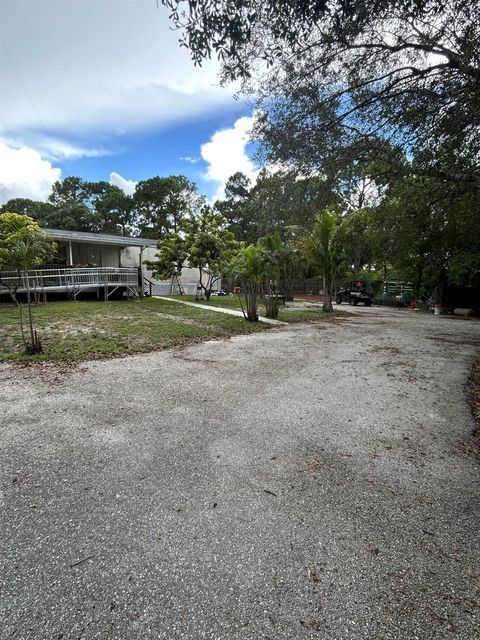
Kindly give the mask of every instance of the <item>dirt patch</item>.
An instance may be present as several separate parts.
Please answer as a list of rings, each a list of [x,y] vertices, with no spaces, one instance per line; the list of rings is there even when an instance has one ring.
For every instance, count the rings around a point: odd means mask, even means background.
[[[346,322],[351,323],[351,322],[350,318],[346,317],[337,317],[333,316],[333,317],[326,318],[321,321],[327,324],[338,325],[340,325],[346,323]]]
[[[204,364],[205,363],[212,364],[220,362],[217,360],[206,358],[197,358],[190,355],[182,352],[183,351],[178,351],[173,354],[173,358],[182,360],[186,362],[200,363]]]
[[[450,337],[444,337],[444,335],[440,335],[436,336],[427,336],[427,339],[432,340],[438,342],[451,344],[459,346],[480,346],[480,340],[470,339],[465,340],[463,339],[457,339]]]
[[[100,334],[104,334],[108,333],[106,329],[103,329],[94,324],[84,324],[80,325],[61,321],[45,325],[40,331],[43,333],[53,332],[62,337],[66,337],[74,335],[95,333]]]
[[[295,294],[294,299],[294,303],[295,301],[306,302],[315,303],[319,303],[323,304],[324,299],[323,295],[315,294]]]
[[[15,362],[10,365],[23,377],[27,379],[39,379],[44,382],[50,384],[59,384],[64,379],[87,371],[86,367],[75,361],[53,361],[45,362]]]
[[[388,352],[394,354],[399,354],[403,351],[397,347],[393,346],[376,346],[372,348],[368,351],[376,353],[381,352]]]
[[[214,330],[215,326],[195,320],[161,312],[156,312],[155,315],[183,324],[200,328],[203,328],[209,330]]]
[[[411,363],[403,361],[398,361],[396,362],[384,362],[380,364],[386,371],[387,378],[388,377],[394,378],[400,381],[404,381],[415,384],[428,379],[426,376],[415,371],[414,367],[412,367]]]
[[[390,324],[391,324],[391,322],[386,320],[376,321],[372,321],[370,320],[370,316],[365,315],[362,320],[358,319],[358,314],[356,314],[357,316],[355,320],[350,320],[350,324],[365,326],[381,325]]]

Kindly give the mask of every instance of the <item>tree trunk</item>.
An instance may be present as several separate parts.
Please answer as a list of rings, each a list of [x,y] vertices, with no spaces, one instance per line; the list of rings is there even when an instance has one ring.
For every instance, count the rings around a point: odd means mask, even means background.
[[[333,284],[330,280],[324,279],[324,293],[323,312],[333,312],[333,307],[332,303],[333,295]]]
[[[266,288],[265,302],[266,312],[266,317],[274,319],[277,318],[279,309],[278,308],[278,293],[277,288],[269,283]]]
[[[245,288],[246,295],[247,315],[247,321],[252,322],[258,322],[257,305],[257,290],[256,285],[247,285]]]
[[[28,288],[27,290],[27,302],[28,308],[29,326],[30,332],[31,346],[34,347],[35,343],[35,339],[33,323],[32,309],[31,298],[30,290]]]
[[[294,300],[293,289],[293,285],[292,278],[288,278],[285,280],[284,291],[286,298],[284,298],[288,301],[292,301]]]
[[[27,348],[27,341],[25,335],[24,323],[23,314],[23,307],[21,303],[17,301],[16,301],[19,309],[19,313],[20,327],[22,339],[25,348]]]
[[[10,291],[10,295],[15,304],[18,308],[19,309],[19,313],[20,329],[23,343],[25,348],[27,347],[27,342],[25,334],[24,322],[23,313],[23,307],[19,300],[16,298],[16,294],[14,292]]]
[[[42,349],[36,333],[34,330],[32,310],[31,295],[28,273],[28,271],[24,271],[24,279],[27,295],[28,314],[29,318],[30,340],[30,344],[27,344],[27,351],[30,353],[40,353]]]

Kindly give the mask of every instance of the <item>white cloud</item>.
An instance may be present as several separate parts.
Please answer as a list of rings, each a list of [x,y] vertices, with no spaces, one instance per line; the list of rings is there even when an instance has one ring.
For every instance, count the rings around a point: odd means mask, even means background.
[[[131,195],[135,192],[135,188],[137,183],[134,181],[123,178],[121,175],[113,171],[110,175],[110,184],[114,185],[118,187],[123,190],[126,195]]]
[[[238,171],[242,172],[254,182],[259,172],[246,152],[246,146],[249,141],[249,133],[253,125],[254,116],[250,117],[245,116],[237,119],[232,128],[219,131],[214,134],[209,142],[201,146],[201,157],[209,164],[205,178],[219,183],[218,187],[213,200],[224,198],[224,186],[229,177]]]
[[[10,199],[18,197],[29,198],[36,200],[46,200],[54,182],[60,179],[61,169],[53,167],[49,161],[43,159],[38,152],[27,147],[13,148],[4,143],[0,142],[0,204],[4,204]]]
[[[0,138],[40,134],[64,139],[74,135],[79,141],[96,135],[112,135],[138,128],[156,127],[207,113],[216,107],[234,105],[233,94],[235,87],[219,88],[217,80],[218,62],[209,60],[200,68],[194,66],[187,51],[178,44],[179,33],[172,30],[167,9],[153,0],[101,0],[50,0],[46,3],[23,0],[2,0],[2,63],[0,67],[0,85],[3,91],[0,106]],[[63,149],[64,157],[80,157],[73,155],[73,150]],[[25,138],[21,143],[33,146]]]
[[[195,164],[199,162],[201,158],[194,156],[185,156],[178,158],[181,160],[188,162],[192,164]]]
[[[61,162],[67,160],[74,160],[87,157],[94,158],[110,155],[112,152],[104,148],[98,147],[90,147],[49,136],[40,133],[28,131],[16,136],[0,135],[0,141],[13,148],[19,148],[23,146],[36,150],[44,158],[52,162]]]
[[[39,141],[36,145],[36,148],[39,149],[46,158],[54,160],[72,160],[84,157],[102,157],[110,154],[110,152],[105,149],[99,148],[87,148],[83,146],[70,143],[57,139],[51,138],[47,138]]]

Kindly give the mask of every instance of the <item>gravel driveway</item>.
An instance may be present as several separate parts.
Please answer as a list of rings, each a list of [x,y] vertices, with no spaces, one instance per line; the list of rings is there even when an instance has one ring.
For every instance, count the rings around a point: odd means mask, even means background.
[[[480,323],[378,308],[358,309],[356,317],[327,323],[294,326],[184,349],[87,364],[59,374],[55,368],[41,367],[38,371],[0,366],[0,467],[1,495],[0,638],[31,639],[286,640],[469,639],[480,638],[480,466],[470,447],[473,423],[465,398],[466,381],[480,343]]]

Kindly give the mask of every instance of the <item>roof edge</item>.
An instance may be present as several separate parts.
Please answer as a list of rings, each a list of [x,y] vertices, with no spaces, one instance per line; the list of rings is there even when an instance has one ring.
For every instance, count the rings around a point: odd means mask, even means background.
[[[121,246],[142,246],[157,247],[157,241],[152,239],[137,237],[119,236],[112,234],[86,232],[65,230],[61,229],[45,228],[41,228],[45,233],[53,239],[72,241],[79,241],[94,244],[107,244]]]

